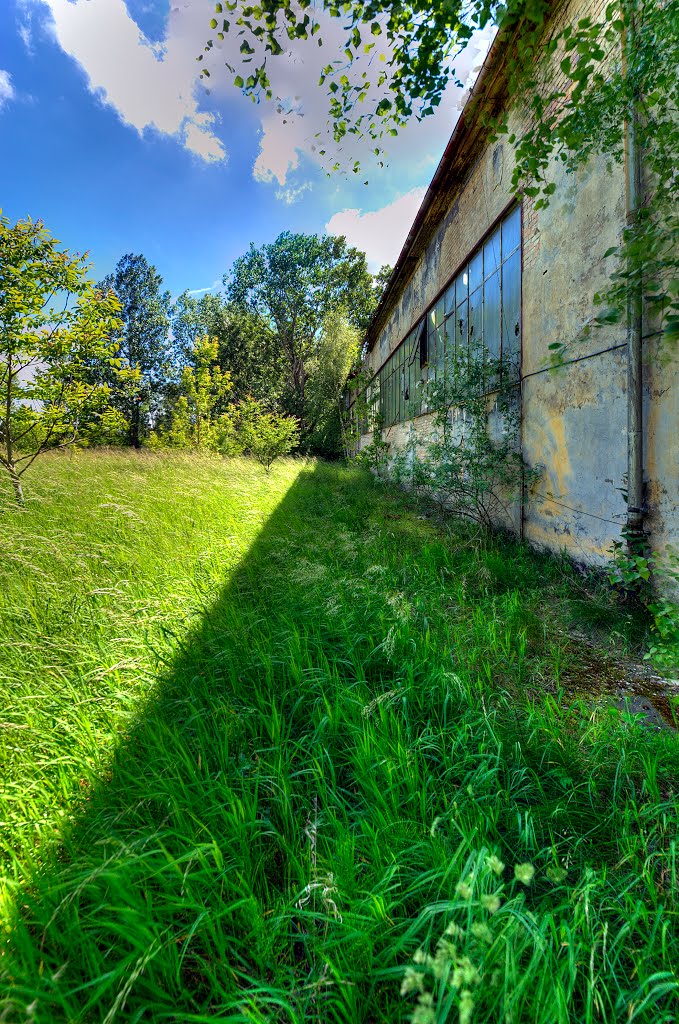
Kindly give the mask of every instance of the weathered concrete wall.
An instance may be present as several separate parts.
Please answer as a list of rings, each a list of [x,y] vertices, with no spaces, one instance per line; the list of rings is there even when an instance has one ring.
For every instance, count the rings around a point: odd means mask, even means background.
[[[529,465],[543,467],[541,481],[523,503],[521,528],[525,537],[538,545],[566,552],[581,561],[603,565],[625,521],[624,489],[627,464],[626,330],[624,324],[586,331],[597,311],[592,296],[605,289],[612,264],[603,254],[619,242],[625,219],[624,167],[599,157],[573,175],[566,174],[558,163],[550,174],[557,187],[548,207],[537,211],[531,198],[522,201],[522,451]],[[412,273],[392,302],[367,360],[376,372],[456,274],[466,258],[510,204],[513,154],[507,141],[475,146],[447,209],[441,214],[421,256],[413,262]],[[679,539],[679,357],[661,356],[653,339],[645,342],[645,460],[651,543],[660,551]],[[424,436],[432,428],[429,416],[389,428],[384,437],[395,449],[402,448],[413,429]],[[572,0],[560,7],[559,22],[599,14],[603,0]],[[510,129],[520,132],[527,124],[520,103],[509,107]],[[564,365],[551,369],[550,343],[564,343]]]

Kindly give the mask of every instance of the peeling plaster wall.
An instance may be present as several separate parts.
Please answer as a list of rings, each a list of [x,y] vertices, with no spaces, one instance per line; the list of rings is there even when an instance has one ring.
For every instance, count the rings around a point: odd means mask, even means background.
[[[597,310],[592,297],[604,289],[613,264],[603,254],[618,242],[625,222],[624,167],[598,157],[574,174],[565,174],[561,164],[552,166],[551,177],[557,187],[548,207],[537,211],[528,197],[522,202],[522,450],[529,465],[543,467],[541,481],[524,501],[519,529],[529,541],[591,564],[603,564],[625,521],[624,489],[627,466],[627,361],[625,324],[586,331]],[[486,233],[512,202],[511,181],[514,154],[506,141],[478,146],[470,153],[450,204],[439,218],[421,255],[413,261],[410,277],[392,301],[367,361],[375,372],[421,318]],[[659,352],[656,340],[645,340],[645,462],[649,513],[647,525],[655,550],[679,543],[679,353]],[[424,416],[391,427],[384,437],[395,450],[402,448],[413,430],[424,437],[431,429],[431,417]],[[602,0],[572,0],[560,8],[559,22],[599,14]],[[549,344],[565,343],[564,365],[551,368]],[[519,105],[509,106],[510,131],[526,128]]]

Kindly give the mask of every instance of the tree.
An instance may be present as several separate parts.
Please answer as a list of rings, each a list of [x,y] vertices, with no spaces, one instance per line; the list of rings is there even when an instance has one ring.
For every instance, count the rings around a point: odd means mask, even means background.
[[[307,403],[310,422],[314,425],[309,444],[314,451],[332,456],[342,449],[342,411],[341,402],[350,372],[357,367],[360,355],[360,333],[357,328],[351,325],[345,309],[340,306],[327,314],[322,327],[317,349],[309,364],[308,398]]]
[[[278,457],[287,454],[295,448],[299,441],[299,427],[295,418],[284,414],[265,411],[261,404],[248,398],[237,407],[237,433],[244,450],[259,462],[268,473],[272,464]]]
[[[155,443],[182,448],[207,449],[216,448],[218,415],[226,411],[226,400],[233,389],[230,374],[221,370],[217,361],[218,349],[218,340],[205,335],[196,339],[188,354],[190,361],[181,370],[180,394],[170,414],[169,428],[152,435]]]
[[[112,406],[111,386],[101,380],[102,373],[124,391],[137,375],[122,366],[113,338],[120,329],[119,304],[113,292],[97,290],[88,278],[85,257],[57,248],[60,244],[40,223],[22,219],[11,227],[8,219],[0,215],[0,390],[3,408],[0,412],[0,461],[10,476],[18,503],[23,502],[22,475],[43,452],[77,443],[86,429],[97,425],[120,426],[120,415]]]
[[[168,335],[170,298],[168,292],[161,293],[162,277],[143,255],[127,254],[120,259],[113,274],[108,275],[99,285],[103,291],[113,290],[120,301],[122,328],[116,338],[121,356],[131,368],[137,369],[139,376],[139,389],[133,397],[124,391],[114,395],[115,402],[129,424],[128,442],[137,449],[141,446],[143,436],[160,411],[165,390],[172,373],[171,349]]]
[[[393,271],[393,267],[385,264],[380,269],[376,275],[374,275],[374,286],[376,298],[378,302],[381,298],[388,283]]]
[[[279,396],[284,369],[280,351],[276,346],[271,328],[260,316],[229,302],[224,295],[207,293],[199,298],[184,291],[171,308],[171,318],[177,364],[182,367],[186,362],[196,339],[206,335],[217,339],[218,345],[217,359],[222,370],[230,374],[235,397],[242,398],[249,394],[260,399],[274,399]]]
[[[348,322],[354,328],[365,328],[376,305],[376,298],[372,275],[368,272],[365,255],[354,248],[349,248],[344,237],[309,235],[284,232],[274,242],[257,248],[252,244],[248,253],[235,261],[230,277],[225,277],[229,297],[236,306],[264,319],[274,333],[278,348],[283,357],[286,374],[286,389],[281,402],[286,411],[299,419],[303,437],[307,439],[315,425],[314,414],[309,402],[308,387],[310,375],[318,364],[319,347],[328,316],[341,307],[345,309]]]

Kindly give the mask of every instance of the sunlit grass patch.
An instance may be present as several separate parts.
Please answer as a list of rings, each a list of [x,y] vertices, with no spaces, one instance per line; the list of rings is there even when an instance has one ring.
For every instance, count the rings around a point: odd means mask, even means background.
[[[361,470],[319,463],[277,463],[269,477],[249,462],[90,455],[45,461],[26,512],[14,512],[3,543],[14,534],[20,558],[1,562],[7,612],[0,651],[5,727],[0,730],[4,875],[1,905],[9,931],[0,959],[0,1018],[43,1021],[408,1021],[671,1021],[677,1016],[677,800],[679,744],[673,732],[654,734],[604,701],[570,695],[564,683],[580,655],[568,636],[571,602],[591,600],[610,612],[608,647],[624,653],[635,640],[628,618],[597,588],[590,594],[566,563],[484,534],[438,525]]]

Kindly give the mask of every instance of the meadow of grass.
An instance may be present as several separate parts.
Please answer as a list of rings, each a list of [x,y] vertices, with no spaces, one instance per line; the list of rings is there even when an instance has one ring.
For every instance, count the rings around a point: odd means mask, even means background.
[[[0,1022],[149,1022],[268,1021],[467,1023],[671,1022],[679,1016],[677,856],[679,741],[674,731],[650,731],[608,701],[572,695],[564,681],[597,666],[572,637],[585,632],[622,653],[635,643],[635,624],[600,587],[587,588],[567,563],[485,535],[437,524],[362,470],[306,461],[280,461],[269,475],[245,460],[215,461],[178,456],[85,453],[36,462],[24,511],[3,501],[0,540]]]

